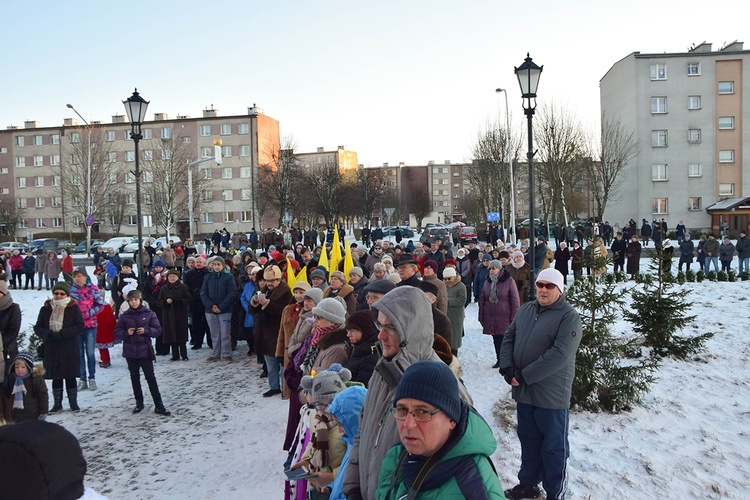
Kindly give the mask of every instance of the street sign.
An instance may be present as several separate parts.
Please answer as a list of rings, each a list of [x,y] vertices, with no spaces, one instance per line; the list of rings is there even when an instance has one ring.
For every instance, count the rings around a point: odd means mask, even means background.
[[[95,219],[93,215],[91,214],[90,214],[86,216],[85,220],[85,224],[88,226],[93,226],[95,223]]]
[[[496,222],[500,221],[500,213],[498,212],[487,212],[487,221],[490,222]]]

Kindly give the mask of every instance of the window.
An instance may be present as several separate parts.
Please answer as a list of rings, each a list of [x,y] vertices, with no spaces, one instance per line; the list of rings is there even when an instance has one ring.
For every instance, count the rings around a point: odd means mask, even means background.
[[[58,217],[54,217],[52,220],[52,226],[56,228],[62,227],[62,218]]]
[[[183,144],[187,144],[191,143],[191,137],[189,136],[183,136],[181,139],[181,141]]]
[[[719,153],[719,163],[734,163],[735,159],[734,150],[720,150]]]
[[[225,223],[229,223],[233,222],[233,213],[231,212],[225,212],[224,215],[224,221]]]
[[[75,174],[74,173],[71,177],[71,185],[76,186],[80,186],[81,184],[81,179],[79,175]]]
[[[142,129],[142,131],[143,139],[147,139],[146,140],[154,138],[153,137],[153,133],[152,129]]]
[[[74,154],[69,157],[69,163],[74,165],[79,163],[79,157],[76,155]]]
[[[125,182],[126,184],[130,184],[135,182],[135,177],[132,171],[127,171],[125,177]]]
[[[25,198],[18,198],[17,201],[17,208],[22,209],[28,208],[27,207],[27,199]]]
[[[453,174],[454,177],[458,177],[459,176],[459,172],[458,171],[454,171]]]
[[[449,172],[448,173],[448,169],[449,168],[445,167],[441,169],[443,174],[448,174]]]
[[[733,196],[735,193],[735,184],[733,183],[720,183],[719,186],[719,196]]]
[[[124,139],[127,140],[131,140],[131,131],[127,130],[125,131],[124,132]]]
[[[439,189],[435,189],[434,191],[433,189],[433,196],[435,196],[440,195],[440,191]]]
[[[667,164],[653,164],[652,167],[652,181],[668,181],[667,174]]]
[[[238,125],[238,134],[243,135],[249,134],[249,124],[247,123],[241,123],[239,124]]]
[[[699,129],[689,129],[688,132],[688,143],[694,144],[702,142],[701,141],[701,130]]]
[[[667,113],[667,97],[651,97],[651,114],[660,114]]]
[[[163,149],[161,152],[161,156],[162,160],[170,160],[171,158],[171,150],[167,149]]]
[[[233,199],[233,191],[231,190],[223,190],[222,193],[222,200],[225,201],[232,201]]]
[[[727,130],[734,129],[734,118],[735,117],[732,116],[728,117],[719,117],[718,122],[718,128],[721,130]]]
[[[33,143],[34,145],[39,146],[43,145],[43,140],[41,135],[37,135],[33,136]]]
[[[50,155],[50,165],[51,165],[55,166],[60,165],[60,156],[58,155]]]
[[[153,150],[144,150],[143,155],[144,160],[150,161],[153,160]]]
[[[52,177],[51,186],[56,187],[60,186],[60,180],[61,180],[60,176],[54,176]]]
[[[226,168],[222,168],[222,179],[232,179],[232,168],[230,167],[224,167]]]
[[[701,109],[701,96],[689,96],[688,99],[688,109],[690,110],[694,110]]]
[[[116,132],[112,130],[108,131],[106,131],[106,140],[107,142],[111,142],[115,141],[116,137]]]
[[[250,211],[242,211],[241,214],[241,221],[244,222],[251,222],[252,218],[252,215]]]
[[[58,145],[60,142],[60,135],[58,134],[51,134],[50,137],[50,143],[54,145]]]
[[[212,224],[213,222],[213,213],[204,212],[202,215],[202,222],[205,224]]]
[[[202,174],[202,179],[205,180],[211,180],[213,177],[211,168],[205,168],[201,170]]]
[[[696,63],[688,63],[687,68],[687,72],[688,76],[699,76],[700,74],[700,63],[694,62]]]
[[[72,132],[70,135],[70,142],[73,143],[80,143],[80,134],[77,132]]]
[[[250,155],[250,146],[248,145],[243,145],[239,146],[239,156],[242,157],[249,157]]]
[[[34,164],[35,167],[39,167],[43,166],[43,156],[39,155],[40,156],[34,156],[33,160]]]
[[[251,189],[242,189],[241,192],[241,199],[244,200],[250,200],[252,191]]]
[[[441,180],[441,184],[448,184],[448,179],[445,178]]]
[[[436,207],[441,206],[441,201],[437,200],[434,200],[432,205]]]
[[[223,146],[222,149],[222,157],[231,157],[232,155],[232,147],[230,146]]]
[[[209,202],[213,201],[213,192],[210,190],[203,190],[201,194],[201,200],[205,202]]]
[[[170,139],[172,136],[172,129],[169,127],[162,127],[161,130],[161,138],[164,139]]]
[[[23,136],[17,136],[16,139],[16,146],[18,146],[20,147],[25,145],[25,137]]]
[[[702,197],[689,197],[688,210],[691,211],[697,211],[701,210],[702,201]]]
[[[201,154],[203,158],[211,157],[214,156],[213,152],[213,148],[209,147],[202,147],[201,150]]]
[[[18,177],[17,180],[17,187],[20,188],[25,188],[26,186],[26,178],[24,177]]]
[[[25,167],[25,157],[16,157],[16,159],[15,163],[17,168],[21,168]]]
[[[652,214],[668,214],[668,198],[652,198]]]
[[[220,129],[221,136],[222,135],[231,135],[231,124],[221,124]]]
[[[23,229],[28,228],[28,227],[26,219],[20,219],[18,223],[18,227]]]
[[[108,152],[107,155],[107,161],[108,163],[112,163],[116,162],[117,158],[117,153],[115,152]]]
[[[44,208],[45,206],[45,202],[44,198],[38,197],[36,198],[35,199],[35,207],[38,208]]]
[[[126,197],[125,201],[127,205],[135,205],[135,194],[133,193],[129,193],[125,195],[127,196]]]
[[[440,182],[440,180],[435,178],[433,178],[433,185],[438,185]]]
[[[127,225],[134,226],[137,224],[137,215],[128,215]]]
[[[35,179],[35,187],[44,187],[44,177],[40,176],[37,176]]]
[[[240,167],[240,178],[250,178],[251,172],[251,167]]]
[[[153,181],[153,172],[151,171],[143,171],[143,182],[146,183],[152,183]]]
[[[126,162],[134,162],[135,160],[135,152],[133,151],[126,151]]]
[[[200,128],[200,135],[203,136],[210,136],[211,134],[211,125],[201,125]]]
[[[718,82],[718,93],[721,94],[733,94],[734,92],[734,82],[732,81],[722,81]]]
[[[666,64],[660,63],[650,65],[650,76],[651,80],[667,80]]]
[[[702,165],[699,163],[693,163],[688,165],[688,176],[691,177],[701,177],[702,175]]]
[[[46,227],[45,223],[43,218],[36,218],[36,226],[37,228],[41,228]]]
[[[652,147],[667,147],[668,143],[666,142],[668,137],[667,130],[652,130]]]
[[[435,174],[439,173],[439,168],[437,167],[433,167],[432,169],[432,173]]]

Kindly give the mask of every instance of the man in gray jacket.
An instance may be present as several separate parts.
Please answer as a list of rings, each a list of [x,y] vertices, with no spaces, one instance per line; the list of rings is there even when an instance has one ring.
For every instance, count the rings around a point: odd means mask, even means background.
[[[571,392],[575,369],[575,358],[582,332],[579,314],[565,299],[563,276],[559,271],[549,268],[540,272],[536,280],[537,300],[524,304],[505,333],[500,353],[500,372],[512,387],[512,396],[517,401],[518,435],[522,451],[522,463],[518,474],[519,484],[505,493],[508,499],[535,498],[541,494],[537,485],[541,481],[548,499],[563,499],[567,489],[568,425]]]
[[[424,292],[412,286],[402,286],[387,293],[370,307],[377,315],[376,325],[379,331],[378,338],[381,342],[382,354],[369,381],[368,390],[360,416],[359,436],[355,436],[348,464],[345,470],[343,491],[347,499],[374,499],[377,487],[381,464],[389,449],[400,442],[396,421],[390,411],[397,386],[405,370],[415,362],[424,360],[441,361],[433,349],[434,333],[431,305]],[[463,385],[459,380],[459,391],[461,399],[471,404],[471,399]]]

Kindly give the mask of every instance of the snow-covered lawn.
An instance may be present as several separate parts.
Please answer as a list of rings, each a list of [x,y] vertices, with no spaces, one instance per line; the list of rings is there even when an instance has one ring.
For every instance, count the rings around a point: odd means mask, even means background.
[[[87,486],[111,498],[250,498],[267,499],[282,498],[284,453],[282,447],[288,405],[278,397],[267,399],[260,396],[268,387],[254,358],[246,356],[246,344],[241,342],[233,365],[205,363],[209,350],[189,351],[189,362],[171,362],[164,356],[156,363],[157,380],[172,417],[155,416],[152,403],[139,416],[130,413],[134,404],[127,368],[118,347],[112,350],[112,367],[97,370],[98,391],[82,391],[79,400],[82,411],[76,415],[67,410],[48,418],[63,425],[79,438],[88,462]],[[750,487],[750,383],[748,379],[749,282],[685,284],[692,289],[693,312],[698,318],[694,332],[715,332],[706,352],[693,362],[664,361],[646,401],[631,412],[618,415],[583,413],[571,413],[570,426],[569,498],[588,499],[625,498],[743,498]],[[479,328],[476,303],[467,308],[466,335],[459,355],[465,374],[465,381],[478,409],[491,425],[499,446],[493,458],[504,486],[513,486],[521,454],[514,428],[515,416],[508,386],[491,366],[494,362],[492,342]],[[22,329],[29,331],[48,292],[13,290],[12,295],[24,312]],[[627,332],[628,324],[621,322],[614,326],[618,332]]]

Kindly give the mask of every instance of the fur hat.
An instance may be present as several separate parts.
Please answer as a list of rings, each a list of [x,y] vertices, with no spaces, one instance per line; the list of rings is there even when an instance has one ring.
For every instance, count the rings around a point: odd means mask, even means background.
[[[59,290],[64,291],[69,297],[70,293],[70,286],[67,282],[63,281],[59,281],[53,286],[51,291],[54,293],[54,291]]]
[[[327,370],[316,373],[314,376],[304,376],[300,383],[301,387],[311,394],[314,403],[330,403],[334,396],[346,388],[346,384],[351,378],[351,371],[337,363],[333,363]]]
[[[456,377],[449,367],[442,361],[418,361],[407,368],[398,384],[393,400],[394,408],[401,399],[408,398],[418,400],[434,406],[444,412],[452,421],[459,422],[461,415],[461,402]]]
[[[26,364],[30,373],[32,371],[34,364],[34,357],[31,352],[27,351],[18,351],[18,352],[14,360],[14,365],[17,360],[23,360]]]
[[[337,298],[328,297],[317,303],[317,305],[312,310],[313,315],[326,319],[337,325],[343,325],[346,320],[346,309]]]
[[[373,269],[372,272],[374,273],[377,271],[381,271],[385,272],[387,270],[386,269],[385,265],[381,262],[378,262],[373,265]]]
[[[127,300],[133,299],[134,298],[143,299],[143,295],[141,291],[137,289],[136,289],[129,291],[127,295]]]
[[[304,291],[302,292],[307,292],[311,288],[310,284],[305,281],[302,281],[298,282],[293,286],[292,291],[296,290],[298,289]]]
[[[400,276],[396,273],[393,273],[388,275],[386,279],[391,282],[395,285],[401,282],[401,280]]]
[[[281,271],[279,267],[274,265],[266,267],[263,273],[263,280],[270,280],[281,279],[282,275]]]
[[[331,279],[335,278],[341,282],[345,284],[347,283],[347,279],[343,272],[337,270],[331,273]]]
[[[313,301],[316,305],[323,300],[323,291],[318,288],[310,288],[304,292],[304,297],[309,299]]]

